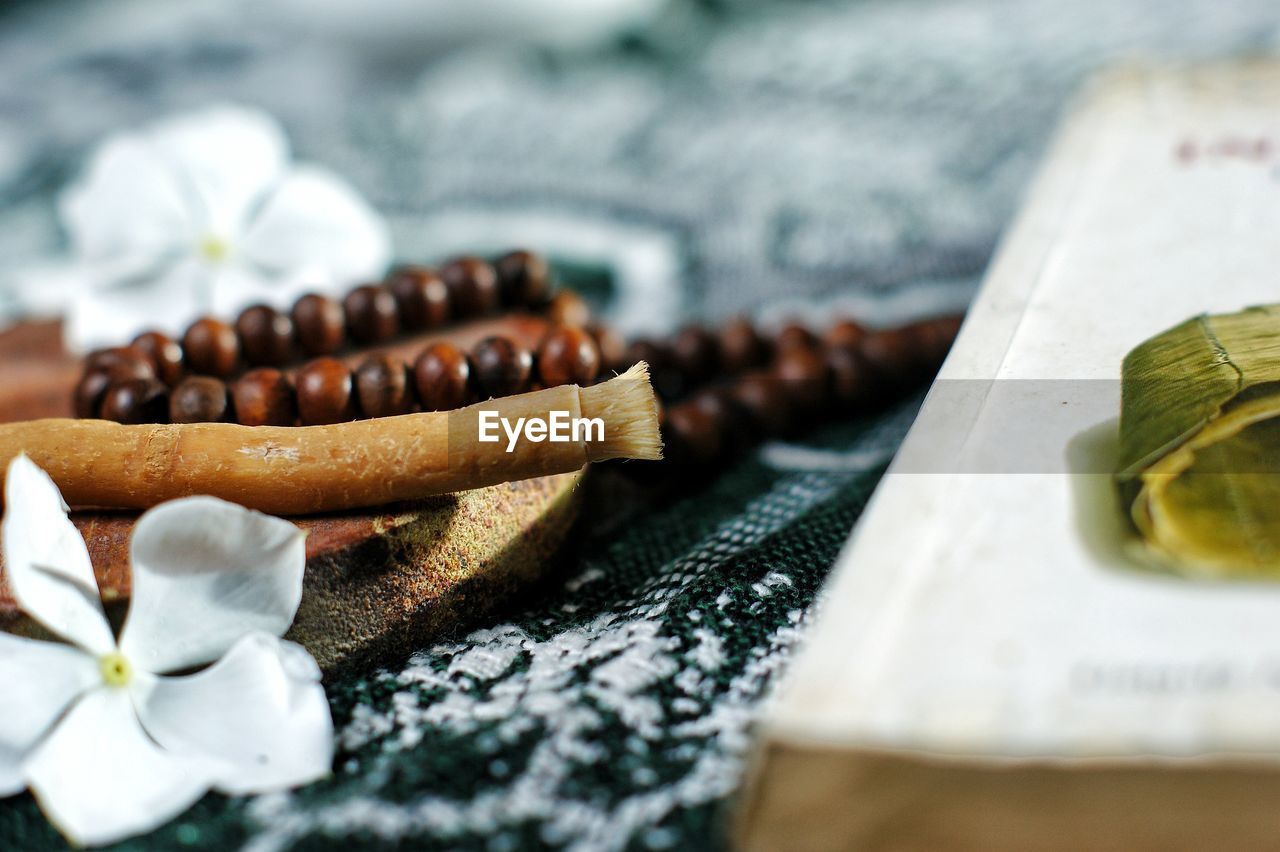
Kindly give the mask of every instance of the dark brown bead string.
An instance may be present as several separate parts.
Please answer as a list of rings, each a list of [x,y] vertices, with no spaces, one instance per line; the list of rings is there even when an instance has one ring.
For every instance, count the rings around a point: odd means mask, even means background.
[[[169,395],[168,416],[169,422],[178,423],[220,422],[231,420],[231,403],[227,386],[223,381],[212,377],[202,376],[190,376],[179,383]]]
[[[471,379],[471,366],[466,354],[460,347],[448,342],[438,342],[427,346],[413,364],[414,385],[423,409],[429,411],[452,410],[467,404]]]
[[[664,460],[660,462],[628,462],[621,468],[642,481],[696,475],[735,456],[759,440],[791,434],[808,428],[825,416],[877,408],[929,377],[943,361],[959,326],[959,317],[944,317],[871,332],[851,320],[843,320],[832,326],[822,338],[795,324],[783,328],[763,350],[757,346],[766,342],[739,319],[726,324],[719,335],[719,358],[722,366],[769,362],[766,368],[752,370],[686,396],[666,409],[663,418]],[[628,351],[648,353],[660,361],[669,356],[661,344],[647,342]],[[772,357],[763,355],[764,349],[772,349]]]
[[[566,383],[589,384],[605,371],[620,371],[640,360],[649,362],[658,396],[670,405],[664,427],[670,457],[698,467],[735,454],[754,441],[789,431],[824,414],[868,405],[936,368],[956,329],[954,318],[917,323],[897,329],[870,331],[852,320],[839,320],[820,337],[796,322],[767,337],[746,319],[732,319],[715,331],[693,324],[664,341],[638,339],[626,345],[607,327],[592,324],[582,298],[564,289],[548,300],[549,276],[544,260],[527,252],[510,252],[492,266],[471,256],[449,262],[439,273],[427,267],[400,267],[383,284],[357,286],[341,303],[320,295],[303,296],[288,315],[260,305],[244,310],[234,326],[209,318],[196,321],[184,336],[182,347],[159,332],[141,335],[129,346],[92,353],[76,391],[76,416],[105,416],[125,422],[238,422],[245,425],[312,425],[430,410],[450,410],[481,399]],[[549,331],[535,353],[504,337],[488,337],[467,353],[447,341],[430,344],[409,365],[387,355],[371,355],[354,370],[328,355],[343,348],[349,339],[375,344],[399,333],[435,327],[453,317],[488,312],[500,297],[503,304],[539,305],[550,319],[567,321]],[[274,367],[296,357],[299,351],[315,358],[299,368],[294,379]],[[262,366],[226,383],[241,361]],[[181,378],[186,368],[209,374]]]
[[[295,349],[295,334],[293,318],[267,305],[255,305],[244,310],[237,319],[235,329],[245,359],[251,366],[279,366],[287,363],[293,358]]]
[[[225,378],[230,377],[236,370],[240,355],[240,344],[234,328],[228,323],[212,318],[203,318],[192,324],[183,336],[182,345],[186,364],[191,372]]]
[[[270,368],[250,370],[230,385],[230,391],[233,410],[238,423],[248,426],[292,426],[298,419],[297,400],[293,385],[287,376],[278,369]]]
[[[209,376],[187,377],[167,396],[164,412],[153,402],[155,377],[150,362],[132,347],[96,353],[86,378],[104,376],[129,386],[106,405],[107,392],[96,384],[84,391],[85,409],[101,393],[100,413],[129,423],[160,416],[173,422],[237,421],[245,425],[315,425],[428,410],[450,410],[484,398],[505,396],[543,386],[592,383],[605,369],[623,370],[636,360],[646,360],[675,377],[659,395],[670,404],[667,429],[673,459],[699,465],[736,452],[757,439],[782,434],[828,412],[854,409],[916,381],[944,355],[956,326],[951,318],[869,333],[847,321],[835,325],[823,339],[790,326],[770,341],[741,320],[733,320],[716,334],[700,327],[684,328],[668,341],[636,341],[619,360],[607,364],[593,335],[581,328],[561,327],[548,331],[535,355],[504,336],[479,341],[469,354],[444,340],[428,345],[411,364],[383,354],[371,355],[353,371],[336,358],[321,357],[301,366],[294,381],[276,369],[256,369],[228,385]],[[722,429],[730,421],[741,424],[736,432],[708,436],[698,430]],[[728,368],[757,365],[743,373]]]
[[[472,256],[451,260],[438,271],[424,266],[405,266],[391,271],[382,283],[359,285],[340,300],[317,294],[303,295],[287,313],[262,304],[248,307],[231,323],[208,317],[197,320],[186,331],[179,342],[157,331],[140,334],[129,347],[100,351],[86,359],[85,370],[75,396],[76,416],[98,417],[108,387],[131,378],[156,378],[172,389],[189,373],[228,380],[245,368],[280,367],[298,359],[333,355],[349,347],[382,343],[399,336],[439,328],[453,320],[464,320],[492,313],[499,307],[535,310],[579,324],[587,318],[585,303],[569,292],[550,298],[550,273],[544,258],[526,251],[512,251],[491,263]],[[102,353],[126,351],[128,357],[111,359],[100,357]]]
[[[402,415],[414,410],[416,401],[409,375],[409,368],[402,360],[388,355],[374,355],[364,361],[353,373],[359,410],[364,417],[371,418]]]

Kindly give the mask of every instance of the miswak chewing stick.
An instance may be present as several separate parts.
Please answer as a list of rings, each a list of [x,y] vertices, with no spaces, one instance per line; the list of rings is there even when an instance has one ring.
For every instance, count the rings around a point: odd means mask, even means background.
[[[48,419],[0,425],[0,464],[23,452],[49,473],[72,507],[145,508],[179,497],[205,493],[271,514],[290,515],[368,507],[576,470],[588,462],[617,458],[658,459],[661,454],[657,407],[643,362],[610,380],[590,387],[568,385],[496,399],[449,412],[427,412],[322,426],[298,427],[245,426],[223,423],[168,425],[125,425],[99,420]]]

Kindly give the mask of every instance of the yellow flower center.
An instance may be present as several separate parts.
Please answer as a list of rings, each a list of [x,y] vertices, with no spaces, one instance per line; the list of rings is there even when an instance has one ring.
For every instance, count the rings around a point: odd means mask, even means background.
[[[226,259],[230,251],[230,247],[226,240],[211,234],[203,237],[199,244],[199,252],[206,260],[212,263],[220,263]]]
[[[99,666],[102,677],[105,684],[112,687],[122,687],[128,685],[132,678],[133,674],[132,666],[124,655],[116,651],[104,655],[99,658]]]

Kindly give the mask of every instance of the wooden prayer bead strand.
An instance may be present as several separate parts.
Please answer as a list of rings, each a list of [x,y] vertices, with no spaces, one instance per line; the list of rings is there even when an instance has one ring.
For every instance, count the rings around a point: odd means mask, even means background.
[[[166,423],[168,415],[168,390],[157,378],[129,379],[112,385],[103,397],[100,418],[126,424]]]
[[[721,327],[718,334],[719,360],[722,369],[732,373],[741,373],[764,365],[769,357],[770,347],[766,340],[749,320],[743,317],[738,317],[730,320]]]
[[[466,405],[471,395],[471,365],[466,353],[456,345],[442,341],[430,345],[423,350],[414,362],[412,369],[415,390],[424,411],[452,410]]]
[[[358,419],[358,409],[351,371],[340,361],[328,356],[309,361],[298,370],[295,381],[299,417],[302,425],[326,425]]]
[[[780,350],[771,369],[773,376],[778,379],[802,415],[812,415],[821,411],[829,393],[829,376],[826,362],[822,353],[816,349],[797,343]]]
[[[591,322],[591,311],[585,300],[579,295],[571,290],[566,289],[558,292],[547,302],[545,310],[547,317],[553,324],[568,326],[585,326]]]
[[[860,345],[867,334],[866,328],[861,324],[852,320],[845,319],[838,321],[829,328],[824,336],[824,341],[828,346],[851,347],[856,347]]]
[[[226,322],[209,317],[197,320],[189,327],[183,337],[182,344],[185,364],[191,373],[227,378],[234,374],[240,357],[240,344],[234,328]]]
[[[470,354],[473,381],[481,399],[508,396],[528,390],[533,372],[533,358],[531,353],[508,338],[494,336],[480,341],[472,350]]]
[[[168,422],[175,423],[223,422],[235,420],[231,415],[231,405],[227,385],[219,379],[206,376],[190,376],[175,387],[170,394],[168,404]]]
[[[345,341],[346,319],[341,305],[331,298],[317,294],[308,294],[301,297],[293,306],[291,314],[295,329],[295,335],[305,354],[312,357],[330,355],[339,350]]]
[[[696,476],[736,455],[760,439],[784,435],[817,422],[823,414],[848,412],[888,401],[941,363],[961,321],[956,317],[943,317],[867,333],[856,322],[838,321],[821,340],[793,330],[783,342],[770,368],[737,376],[724,385],[700,391],[668,409],[662,426],[666,449],[664,461],[650,465],[627,465],[620,469],[641,484]],[[639,348],[661,352],[661,345],[646,341]],[[722,367],[733,360],[722,355]],[[870,343],[870,358],[862,350]],[[639,354],[634,343],[629,354]],[[741,325],[733,334],[742,334]]]
[[[247,426],[292,426],[298,421],[298,406],[293,384],[285,374],[275,368],[259,368],[245,373],[229,387],[237,423]]]
[[[145,354],[149,360],[157,378],[171,387],[177,384],[184,372],[184,356],[181,346],[169,336],[154,330],[139,335],[131,342],[131,347]]]
[[[781,328],[774,337],[774,347],[779,353],[795,347],[814,349],[818,347],[819,341],[817,337],[810,329],[798,322],[791,322]]]
[[[601,323],[591,323],[584,328],[592,337],[600,354],[600,370],[602,375],[613,372],[620,372],[630,366],[625,360],[626,356],[626,343],[620,335],[608,326]]]
[[[502,303],[509,306],[526,307],[534,306],[546,300],[550,290],[550,272],[547,262],[539,255],[523,250],[518,250],[507,253],[494,262],[494,267],[497,275]]]
[[[498,281],[496,272],[490,264],[477,257],[465,256],[452,259],[441,268],[440,275],[449,291],[451,302],[459,319],[485,315],[497,308],[499,301]]]
[[[293,320],[288,316],[267,305],[254,305],[244,310],[237,319],[235,328],[245,360],[252,366],[279,366],[288,362],[293,356],[295,331]]]
[[[401,359],[386,355],[375,355],[365,360],[353,373],[358,406],[363,417],[370,418],[393,416],[409,413],[416,407],[412,385],[409,380],[408,367]]]
[[[84,419],[95,419],[99,417],[104,397],[112,385],[125,381],[150,379],[155,377],[154,371],[149,362],[139,358],[121,357],[99,358],[95,363],[91,356],[86,368],[73,393],[73,405],[75,416]]]
[[[399,330],[399,319],[397,303],[389,288],[371,284],[358,287],[349,292],[342,302],[350,337],[357,343],[366,345],[388,341],[396,336]]]
[[[138,372],[139,378],[156,377],[155,369],[150,359],[141,348],[132,345],[123,347],[114,347],[96,350],[86,355],[84,362],[85,373],[97,370],[106,371]]]
[[[549,387],[567,384],[587,385],[592,383],[600,372],[601,359],[599,350],[592,336],[584,329],[572,327],[562,327],[550,331],[540,345],[536,356],[538,376],[543,385]]]
[[[386,285],[396,300],[402,326],[406,331],[415,332],[442,326],[449,320],[451,312],[448,289],[436,270],[423,266],[406,266],[396,270],[387,278]]]
[[[408,266],[392,271],[382,285],[361,285],[347,294],[348,309],[334,299],[318,294],[305,295],[287,312],[276,311],[265,305],[255,305],[241,313],[233,326],[217,318],[204,318],[191,325],[180,344],[160,332],[145,332],[131,344],[151,363],[152,373],[172,388],[188,373],[230,378],[244,362],[248,367],[283,365],[299,353],[313,357],[337,353],[346,343],[350,323],[355,341],[368,344],[389,339],[403,330],[412,332],[442,326],[454,315],[450,285],[430,267]],[[590,316],[576,294],[565,292],[559,300],[548,300],[551,274],[544,258],[521,249],[499,257],[502,272],[479,258],[457,258],[447,266],[451,282],[462,302],[460,317],[488,314],[503,296],[514,306],[545,311],[576,323]],[[95,417],[109,382],[105,373],[125,377],[117,367],[91,377],[88,363],[75,392],[74,407],[78,416]]]

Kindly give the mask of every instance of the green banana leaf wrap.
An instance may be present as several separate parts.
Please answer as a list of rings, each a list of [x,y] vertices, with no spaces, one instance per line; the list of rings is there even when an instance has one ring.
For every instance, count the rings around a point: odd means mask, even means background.
[[[1194,577],[1280,579],[1280,305],[1267,305],[1230,314],[1197,316],[1146,341],[1127,354],[1123,363],[1118,484],[1132,521],[1150,551],[1170,570]]]

